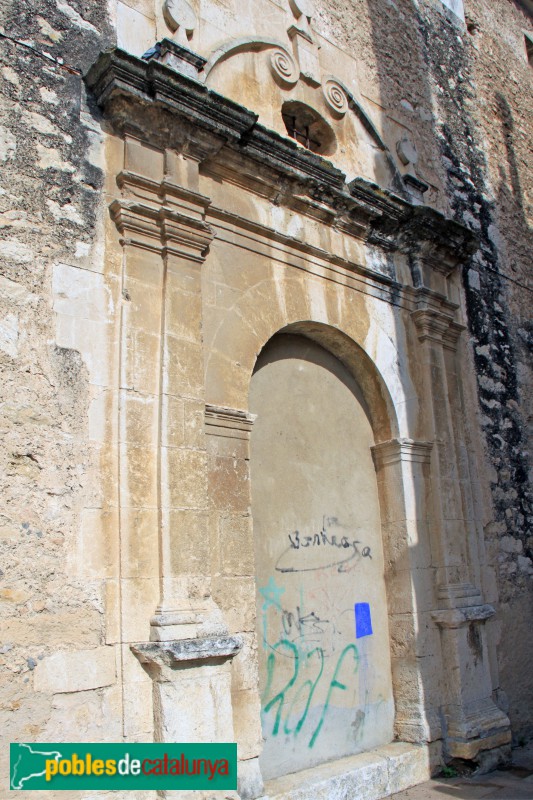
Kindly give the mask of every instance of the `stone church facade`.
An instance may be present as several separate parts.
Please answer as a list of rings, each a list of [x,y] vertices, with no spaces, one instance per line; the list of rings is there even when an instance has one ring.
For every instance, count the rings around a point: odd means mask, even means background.
[[[315,0],[180,0],[44,1],[24,6],[2,0],[0,357],[2,361],[1,666],[2,725],[6,741],[237,741],[240,773],[236,798],[384,797],[422,781],[454,757],[490,770],[533,733],[532,610],[533,546],[529,461],[531,433],[531,107],[533,23],[528,3],[481,0]]]

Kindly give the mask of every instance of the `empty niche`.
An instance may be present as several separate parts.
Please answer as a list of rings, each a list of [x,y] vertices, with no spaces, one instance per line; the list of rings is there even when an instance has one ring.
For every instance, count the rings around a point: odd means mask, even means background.
[[[265,744],[260,760],[263,777],[267,780],[376,747],[392,741],[394,719],[387,606],[377,482],[370,449],[375,441],[365,402],[355,378],[334,355],[305,337],[280,334],[270,341],[259,356],[251,382],[250,409],[257,416],[251,438],[251,472],[257,590],[257,623],[262,727]]]

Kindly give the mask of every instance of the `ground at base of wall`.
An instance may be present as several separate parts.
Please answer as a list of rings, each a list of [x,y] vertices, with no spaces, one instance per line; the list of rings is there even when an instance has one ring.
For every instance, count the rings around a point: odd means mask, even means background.
[[[513,756],[510,768],[503,770],[497,770],[480,776],[446,778],[438,777],[407,790],[392,795],[390,800],[442,800],[447,797],[459,800],[533,800],[533,740],[528,745],[513,749]]]

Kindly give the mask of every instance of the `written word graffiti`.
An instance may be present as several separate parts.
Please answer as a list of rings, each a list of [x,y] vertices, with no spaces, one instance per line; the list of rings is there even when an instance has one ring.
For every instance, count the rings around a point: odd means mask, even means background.
[[[322,648],[318,647],[307,653],[302,652],[296,643],[281,638],[272,648],[267,660],[267,681],[264,694],[263,711],[265,715],[275,710],[275,715],[272,728],[272,735],[276,736],[280,733],[298,735],[304,726],[316,691],[324,675],[324,654]],[[341,652],[330,675],[324,677],[327,688],[326,696],[318,723],[313,727],[308,743],[308,748],[313,748],[323,726],[335,690],[346,692],[349,688],[348,681],[356,674],[359,667],[359,654],[356,645],[350,642]],[[279,663],[278,654],[286,649],[293,660],[293,671],[283,688],[270,698],[276,669],[276,663]],[[299,680],[303,659],[308,667],[312,661],[316,670],[312,679]],[[293,711],[303,702],[305,703],[298,719],[293,720]]]
[[[372,634],[369,603],[358,603],[343,610],[339,601],[350,588],[353,578],[340,575],[372,561],[371,549],[335,517],[324,516],[320,530],[309,533],[297,529],[286,535],[287,546],[275,564],[275,572],[259,591],[262,602],[262,638],[266,656],[266,683],[262,698],[263,720],[269,735],[299,737],[309,748],[313,747],[325,725],[329,728],[332,723],[332,707],[350,708],[354,706],[361,675],[356,681],[357,672],[365,667],[354,639]],[[365,714],[361,711],[352,727],[355,737],[362,733]],[[279,573],[284,573],[284,586],[277,583]],[[356,627],[354,632],[354,610]]]
[[[334,568],[340,573],[351,571],[362,558],[372,558],[370,546],[361,546],[360,540],[344,535],[340,536],[332,532],[327,523],[337,523],[336,518],[328,518],[324,517],[321,531],[305,534],[297,530],[288,534],[288,547],[280,556],[275,567],[276,571],[283,573],[302,572],[308,572],[325,569]],[[306,554],[313,552],[313,559],[312,563],[306,558]]]

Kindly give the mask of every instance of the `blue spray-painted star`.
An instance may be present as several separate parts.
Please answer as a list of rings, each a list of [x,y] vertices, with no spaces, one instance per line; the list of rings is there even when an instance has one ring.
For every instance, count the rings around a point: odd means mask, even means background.
[[[271,605],[281,610],[281,594],[285,592],[285,589],[277,585],[274,578],[270,577],[268,584],[264,587],[259,589],[260,593],[264,598],[263,609],[265,612]]]

